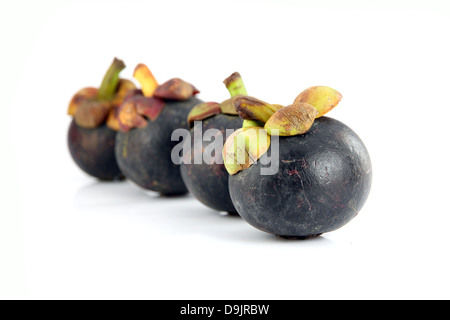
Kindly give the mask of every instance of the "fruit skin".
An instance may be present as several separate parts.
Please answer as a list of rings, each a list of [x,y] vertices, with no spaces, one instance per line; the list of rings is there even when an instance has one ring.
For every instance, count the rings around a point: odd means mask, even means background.
[[[76,164],[85,172],[90,175],[104,181],[121,180],[123,176],[118,166],[115,156],[115,148],[116,132],[108,127],[104,124],[97,128],[93,129],[88,129],[78,126],[73,119],[70,126],[68,136],[68,144],[71,155]]]
[[[360,138],[348,127],[339,121],[326,117],[321,117],[315,121],[310,131],[305,134],[291,137],[280,137],[279,144],[280,159],[278,172],[274,175],[260,175],[261,161],[247,169],[229,177],[229,183],[231,198],[241,217],[256,228],[282,237],[305,239],[338,229],[346,224],[355,217],[364,204],[370,191],[372,176],[371,163],[368,152]],[[273,143],[268,152],[272,151]]]
[[[164,108],[155,121],[149,121],[147,127],[133,129],[127,133],[121,132],[117,133],[115,153],[119,166],[125,177],[139,186],[145,189],[158,192],[164,195],[181,195],[187,193],[188,191],[181,177],[179,166],[173,163],[171,157],[171,152],[174,146],[178,144],[178,141],[171,141],[171,137],[174,130],[180,128],[188,128],[187,121],[187,117],[191,109],[196,105],[202,102],[194,96],[184,101],[166,100]]]
[[[191,163],[187,164],[183,162],[180,166],[182,177],[189,191],[195,198],[208,207],[218,211],[223,211],[232,214],[238,214],[233,204],[229,193],[228,182],[228,174],[223,163],[206,164],[203,160],[201,164],[194,164],[194,157],[195,151],[200,152],[203,150],[196,150],[192,149],[191,156]],[[202,130],[204,134],[209,129],[217,129],[221,131],[224,144],[226,139],[226,129],[238,129],[242,127],[243,120],[237,116],[223,114],[219,114],[202,121]],[[191,129],[191,140],[188,140],[184,143],[190,143],[193,149],[194,143],[194,129]],[[203,139],[202,149],[211,144],[213,142],[205,142]]]

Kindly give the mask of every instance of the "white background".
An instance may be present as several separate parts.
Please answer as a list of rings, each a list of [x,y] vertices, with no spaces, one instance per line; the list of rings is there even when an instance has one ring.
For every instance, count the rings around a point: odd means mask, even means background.
[[[450,299],[449,214],[449,173],[450,9],[447,1],[250,1],[35,1],[1,1],[0,16],[1,54],[0,199],[0,298],[52,299]],[[304,89],[313,85],[326,85],[338,89],[344,96],[342,103],[328,115],[352,127],[365,143],[372,157],[374,175],[371,195],[359,216],[344,228],[310,241],[284,241],[255,229],[239,219],[226,217],[203,206],[193,198],[164,199],[155,194],[145,193],[128,183],[102,184],[84,175],[72,162],[65,144],[70,119],[66,114],[68,101],[79,88],[98,84],[114,56],[124,59],[128,67],[122,75],[130,78],[136,63],[145,62],[161,82],[173,77],[180,77],[196,85],[203,100],[222,101],[228,94],[221,81],[235,71],[240,71],[250,94],[274,103],[289,104]]]

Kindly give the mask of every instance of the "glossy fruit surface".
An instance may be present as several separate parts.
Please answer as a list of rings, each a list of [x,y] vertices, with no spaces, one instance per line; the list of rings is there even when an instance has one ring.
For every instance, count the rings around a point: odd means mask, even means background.
[[[261,175],[261,161],[229,178],[229,183],[231,198],[241,217],[258,229],[280,236],[290,238],[308,238],[338,229],[346,224],[356,216],[366,201],[371,187],[372,173],[371,163],[368,152],[363,143],[354,131],[339,121],[326,117],[317,118],[307,134],[288,137],[279,137],[279,169],[275,175]],[[273,142],[268,152],[270,155],[274,147]]]

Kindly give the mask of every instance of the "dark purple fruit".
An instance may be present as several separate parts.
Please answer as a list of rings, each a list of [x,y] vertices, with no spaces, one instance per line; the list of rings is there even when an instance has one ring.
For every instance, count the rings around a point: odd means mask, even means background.
[[[248,168],[229,177],[229,187],[232,200],[240,215],[253,226],[269,233],[288,238],[309,238],[338,229],[353,219],[364,205],[370,191],[372,176],[371,163],[368,152],[360,138],[349,127],[332,118],[322,117],[316,119],[309,131],[305,134],[279,138],[279,169],[275,175],[261,175],[261,159]],[[273,146],[273,142],[267,153],[271,154]]]
[[[208,164],[203,160],[201,164],[195,164],[194,161],[195,154],[200,152],[211,143],[202,141],[202,147],[200,150],[192,148],[190,156],[190,164],[183,162],[180,169],[183,180],[189,192],[193,194],[195,198],[205,205],[215,210],[227,212],[233,214],[237,213],[230,196],[228,186],[228,173],[222,163],[216,163]],[[223,144],[226,139],[226,129],[237,129],[242,127],[243,120],[235,115],[219,114],[202,121],[202,131],[204,132],[209,129],[216,129],[220,130]],[[194,146],[194,128],[190,131],[192,139],[185,142],[190,143],[191,147]]]
[[[148,120],[148,124],[142,128],[136,128],[132,129],[128,132],[118,132],[115,151],[117,160],[122,172],[128,179],[144,189],[158,192],[164,195],[179,195],[187,193],[188,191],[182,179],[179,166],[173,163],[171,156],[171,152],[174,146],[179,143],[176,141],[171,141],[172,132],[177,129],[182,128],[188,128],[187,117],[191,109],[202,101],[194,97],[192,97],[184,101],[166,100],[162,111],[154,121]]]
[[[68,140],[69,149],[73,159],[78,166],[86,173],[101,180],[111,180],[124,179],[116,161],[114,152],[116,133],[118,129],[117,108],[121,104],[124,97],[129,91],[137,88],[131,81],[119,78],[119,73],[126,67],[122,60],[115,59],[109,69],[104,78],[100,88],[87,87],[78,91],[72,99],[69,105],[69,113],[73,118],[69,131]]]
[[[116,137],[116,132],[105,125],[99,127],[94,129],[86,129],[79,126],[73,120],[69,129],[68,141],[69,139],[69,149],[73,159],[82,170],[88,174],[101,180],[107,181],[123,179],[123,176],[118,166],[114,152]]]
[[[237,216],[237,212],[233,204],[229,193],[228,182],[228,173],[222,161],[217,162],[207,161],[201,156],[203,152],[212,142],[204,141],[201,138],[202,144],[198,145],[194,143],[195,139],[195,130],[193,127],[190,132],[192,138],[186,141],[183,147],[184,150],[192,150],[183,161],[181,164],[181,173],[184,181],[190,193],[194,195],[196,199],[205,205],[215,210],[226,212]],[[225,142],[227,137],[227,130],[236,130],[242,127],[243,121],[238,115],[234,106],[234,102],[235,98],[245,96],[247,93],[244,83],[239,73],[236,72],[223,81],[232,98],[225,101],[220,104],[213,102],[205,103],[195,107],[189,115],[188,121],[192,127],[195,121],[201,121],[202,129],[202,133],[206,132],[210,129],[215,129],[220,131],[220,135],[216,136],[213,142],[217,144],[219,138],[222,146]],[[194,159],[202,159],[201,163],[196,163]]]

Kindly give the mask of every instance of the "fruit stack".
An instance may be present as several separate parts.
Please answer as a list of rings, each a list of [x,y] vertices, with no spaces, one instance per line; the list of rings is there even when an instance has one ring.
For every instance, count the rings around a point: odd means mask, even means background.
[[[76,164],[88,174],[101,180],[129,180],[144,190],[154,191],[166,196],[182,195],[189,192],[199,201],[212,209],[241,217],[257,229],[288,239],[309,239],[338,229],[353,219],[360,211],[369,195],[372,178],[371,162],[367,149],[356,133],[343,123],[324,115],[337,106],[343,97],[339,92],[327,86],[314,86],[303,91],[287,106],[265,102],[248,94],[241,76],[237,71],[223,81],[232,97],[222,102],[203,102],[195,96],[200,92],[193,85],[178,78],[171,79],[160,85],[146,65],[140,63],[135,69],[134,76],[140,85],[140,90],[131,80],[121,79],[119,74],[126,67],[122,60],[115,59],[105,75],[100,88],[84,88],[77,92],[69,104],[69,113],[73,118],[69,131],[69,149]]]

